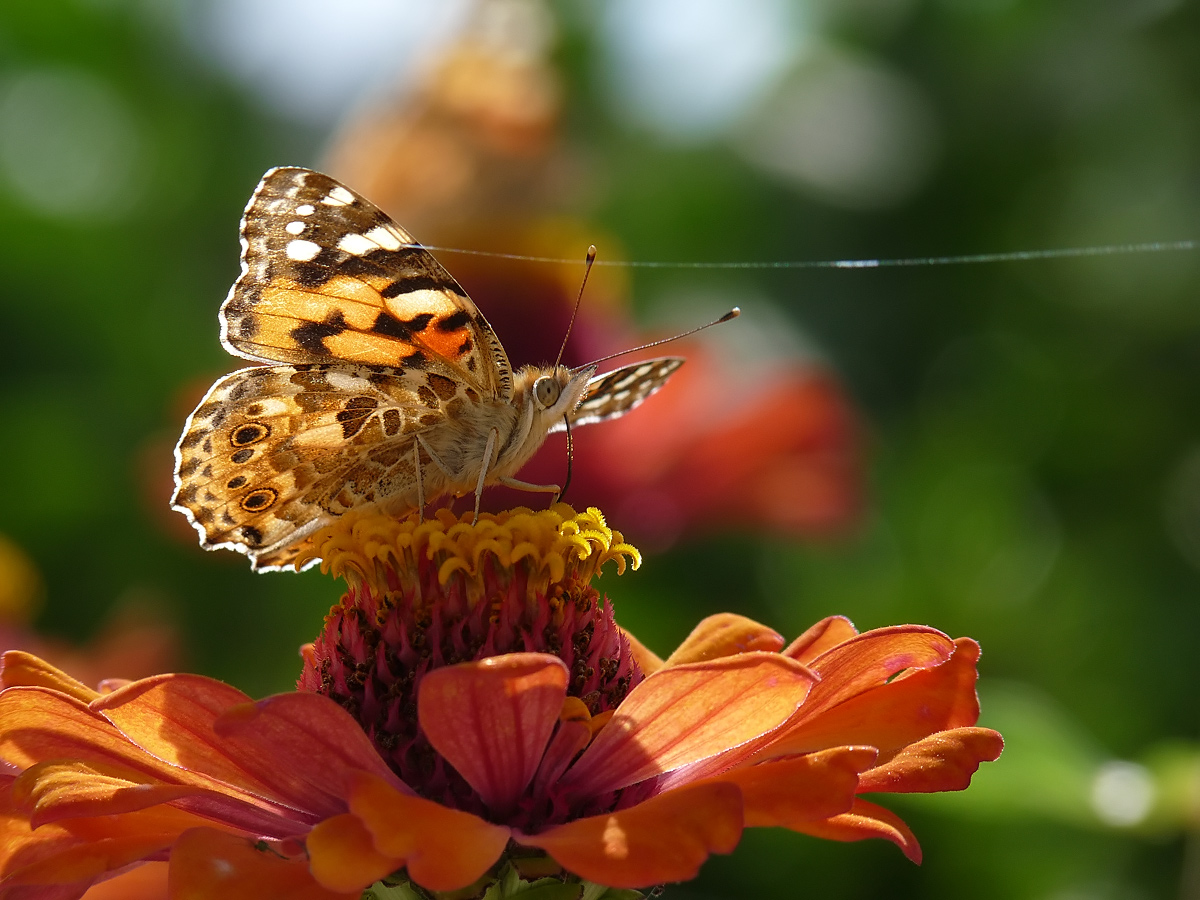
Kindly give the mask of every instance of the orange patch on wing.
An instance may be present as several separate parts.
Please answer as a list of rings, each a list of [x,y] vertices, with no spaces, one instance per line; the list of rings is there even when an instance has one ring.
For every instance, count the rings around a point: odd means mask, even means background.
[[[463,345],[470,337],[468,326],[450,331],[441,331],[435,324],[421,333],[421,340],[433,351],[448,359],[455,360],[470,353],[474,348],[473,341],[465,352],[459,352]]]
[[[259,302],[255,304],[251,317],[273,316],[292,321],[324,322],[334,313],[341,313],[349,327],[368,327],[374,320],[376,311],[369,303],[365,305],[350,298],[329,297],[324,290],[316,292],[293,286],[272,286],[264,289]]]
[[[341,359],[370,365],[397,366],[403,357],[412,353],[416,348],[411,343],[395,338],[357,331],[348,331],[323,338],[323,344],[332,355]]]

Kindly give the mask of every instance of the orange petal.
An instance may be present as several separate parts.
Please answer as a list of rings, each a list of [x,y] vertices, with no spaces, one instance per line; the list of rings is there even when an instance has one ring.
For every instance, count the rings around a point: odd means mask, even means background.
[[[846,616],[834,615],[826,618],[813,625],[791,643],[782,653],[787,656],[807,665],[812,663],[817,657],[836,646],[858,635],[858,631]]]
[[[820,838],[838,841],[856,841],[871,838],[882,838],[896,843],[910,860],[919,864],[922,858],[921,849],[915,835],[900,818],[888,810],[858,798],[850,812],[815,822],[803,822],[794,824],[791,829]]]
[[[563,868],[587,880],[615,888],[641,888],[663,883],[692,879],[711,853],[730,853],[739,842],[743,825],[741,791],[734,785],[711,780],[664,793],[627,809],[572,821],[533,836],[517,835],[518,843],[546,850]]]
[[[510,835],[509,829],[491,824],[469,813],[450,809],[434,802],[399,792],[384,780],[364,773],[357,777],[351,793],[350,808],[372,834],[376,850],[383,855],[404,861],[410,878],[419,885],[434,891],[458,890],[475,882],[496,862],[506,845]]]
[[[181,833],[205,822],[201,818],[167,805],[114,816],[82,817],[49,824],[29,832],[28,821],[10,813],[4,817],[0,872],[8,883],[25,885],[80,884],[79,893],[96,878],[157,854],[170,847]]]
[[[703,661],[733,654],[755,651],[776,652],[782,648],[784,642],[782,637],[773,630],[746,617],[731,613],[722,613],[707,617],[699,623],[665,662],[666,666]]]
[[[112,878],[97,883],[84,894],[82,900],[167,900],[167,888],[168,864],[164,862],[149,862],[137,866]]]
[[[579,793],[595,794],[618,789],[658,774],[667,772],[748,744],[786,722],[804,699],[814,679],[810,670],[778,654],[755,652],[662,669],[638,685],[619,706],[615,714],[560,782]]]
[[[1003,750],[1003,738],[999,733],[987,728],[965,727],[936,733],[904,748],[886,763],[864,773],[859,785],[859,793],[878,792],[930,792],[964,790],[968,786],[972,776],[983,761],[995,761]]]
[[[251,702],[249,697],[237,689],[217,680],[189,674],[167,674],[139,680],[93,701],[89,708],[114,724],[124,735],[158,759],[177,767],[202,773],[248,791],[269,796],[274,794],[267,785],[247,773],[243,767],[229,758],[223,743],[213,730],[213,723],[221,713],[232,707]]]
[[[907,625],[872,630],[839,644],[815,659],[812,666],[821,678],[811,693],[798,720],[806,720],[863,692],[885,684],[898,673],[910,668],[926,668],[940,665],[950,658],[955,648],[950,638],[934,629],[923,626]]]
[[[873,747],[840,747],[813,754],[736,769],[713,779],[738,785],[743,793],[745,827],[793,827],[795,823],[828,818],[850,810],[854,801],[860,773],[872,765],[877,755]]]
[[[207,828],[195,828],[184,833],[172,848],[168,881],[170,900],[333,900],[357,900],[361,892],[341,893],[330,891],[318,884],[309,871],[308,861],[301,857],[284,858],[271,848],[262,848],[252,839]]]
[[[61,692],[85,703],[89,702],[99,696],[99,692],[90,688],[36,656],[23,651],[12,650],[3,654],[0,664],[0,686],[6,688],[20,685],[29,686],[40,686]]]
[[[651,675],[664,665],[662,658],[650,650],[631,633],[625,629],[618,627],[622,634],[629,643],[632,655],[642,672],[646,675]]]
[[[386,780],[399,790],[408,790],[382,759],[370,738],[347,711],[326,696],[307,692],[287,692],[227,710],[212,726],[228,756],[281,796],[290,798],[296,806],[325,815],[344,811],[354,772],[366,771]]]
[[[187,781],[188,773],[174,769],[132,744],[109,723],[92,712],[80,701],[43,687],[15,687],[0,692],[0,757],[23,769],[48,759],[84,759],[117,761],[146,772],[162,775],[165,780]],[[171,780],[164,777],[175,771],[179,777]]]
[[[164,784],[151,781],[143,774],[117,764],[91,763],[72,761],[40,763],[24,771],[13,785],[13,801],[31,812],[31,824],[35,827],[61,818],[100,815],[115,815],[164,803],[198,793],[201,789],[193,786]]]
[[[418,689],[418,715],[420,726],[434,748],[461,774],[496,816],[507,813],[534,777],[562,709],[570,673],[559,658],[541,653],[514,653],[436,669],[423,676]]]
[[[980,714],[975,689],[978,645],[969,639],[959,639],[950,660],[932,668],[916,671],[888,683],[869,688],[837,705],[826,705],[824,713],[814,714],[807,703],[794,724],[789,725],[786,735],[767,750],[771,756],[810,751],[826,747],[848,744],[867,744],[877,747],[885,755],[936,732],[974,724]]]
[[[358,892],[402,867],[405,859],[380,854],[375,848],[372,834],[356,815],[344,813],[325,820],[314,827],[306,837],[305,843],[311,858],[311,870],[314,877],[320,884],[331,890]]]

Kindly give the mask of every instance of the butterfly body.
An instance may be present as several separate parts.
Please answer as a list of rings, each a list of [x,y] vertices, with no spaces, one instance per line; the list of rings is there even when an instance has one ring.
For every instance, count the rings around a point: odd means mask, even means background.
[[[289,568],[306,536],[351,510],[375,508],[401,516],[445,495],[479,494],[487,483],[556,494],[557,486],[528,485],[513,478],[552,431],[623,415],[659,388],[683,360],[669,358],[634,364],[594,378],[594,368],[526,367],[514,373],[496,334],[463,290],[429,253],[373,205],[330,178],[307,169],[284,168],[268,171],[252,197],[242,222],[243,270],[221,310],[222,342],[234,354],[267,364],[239,370],[217,381],[189,419],[176,450],[176,487],[172,505],[189,517],[206,548],[229,548],[247,554],[257,570]]]

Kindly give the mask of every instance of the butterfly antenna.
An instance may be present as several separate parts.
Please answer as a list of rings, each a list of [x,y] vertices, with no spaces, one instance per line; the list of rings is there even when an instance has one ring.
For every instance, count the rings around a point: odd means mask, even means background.
[[[597,254],[597,250],[594,245],[590,245],[586,254],[584,275],[566,332],[555,363],[556,369],[561,361],[575,320],[580,306],[585,286]]]
[[[735,307],[717,319],[705,324],[679,334],[605,356],[573,369],[572,371],[581,371],[606,361],[625,355],[645,350],[684,338],[716,325],[724,323],[740,316],[740,307]]]

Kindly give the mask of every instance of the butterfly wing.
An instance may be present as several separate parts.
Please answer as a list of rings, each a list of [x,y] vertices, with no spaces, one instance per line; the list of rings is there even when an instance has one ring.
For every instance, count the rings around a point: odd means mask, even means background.
[[[512,394],[512,367],[491,326],[456,281],[424,248],[373,204],[330,177],[304,168],[282,167],[267,171],[254,193],[242,219],[242,271],[221,309],[222,342],[231,353],[253,360],[302,364],[338,361],[433,371],[469,384],[486,397],[508,399]]]
[[[206,549],[227,548],[246,553],[258,570],[286,567],[295,557],[302,539],[352,508],[392,499],[415,506],[416,486],[413,447],[416,433],[435,431],[445,423],[460,390],[439,375],[333,364],[325,365],[251,367],[235,372],[217,382],[189,419],[176,451],[176,489],[171,505],[188,516]],[[441,473],[426,454],[421,456],[422,474],[431,491],[440,488]]]
[[[686,360],[678,357],[665,357],[628,365],[590,379],[583,399],[570,417],[570,423],[573,427],[600,422],[619,417],[639,406],[642,402],[662,388],[668,379]],[[551,433],[564,430],[566,426],[560,423],[550,429]]]

